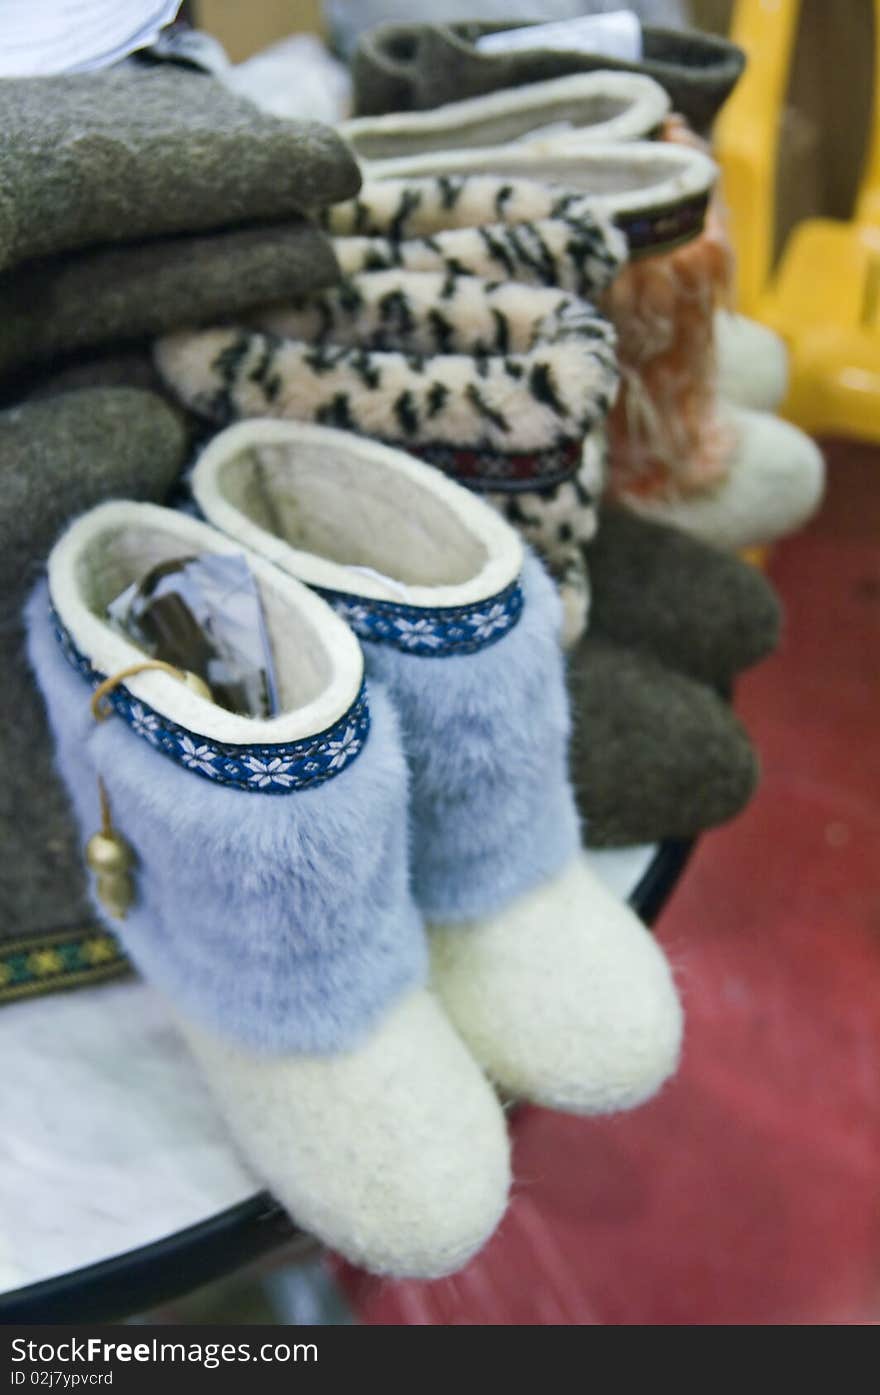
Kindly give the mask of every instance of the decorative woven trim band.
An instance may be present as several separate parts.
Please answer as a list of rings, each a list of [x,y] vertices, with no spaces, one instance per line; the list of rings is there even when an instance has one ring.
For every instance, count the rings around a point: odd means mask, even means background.
[[[349,710],[327,730],[299,742],[248,746],[220,743],[187,730],[134,697],[120,684],[107,695],[106,701],[127,724],[158,751],[215,784],[266,794],[281,794],[314,787],[339,774],[357,757],[367,738],[370,722],[365,683]],[[54,611],[52,617],[57,638],[67,659],[93,689],[106,677],[95,671],[79,650]]]
[[[0,944],[0,1004],[61,990],[92,984],[131,972],[131,966],[113,936],[97,925],[88,924],[68,930],[36,935]]]
[[[619,214],[616,221],[626,237],[632,259],[666,252],[699,236],[703,229],[710,195],[708,191],[684,202],[638,214]]]
[[[313,587],[350,626],[361,640],[391,645],[411,655],[440,658],[473,653],[489,646],[501,639],[518,623],[524,604],[521,587],[517,581],[501,592],[485,600],[460,607],[425,608],[339,592],[319,587]]]
[[[452,446],[441,443],[425,445],[407,442],[405,450],[434,466],[475,492],[514,492],[549,489],[574,477],[580,465],[583,448],[583,437],[577,437],[535,452],[510,454],[487,447],[476,449]],[[398,449],[402,448],[400,441],[386,441]]]

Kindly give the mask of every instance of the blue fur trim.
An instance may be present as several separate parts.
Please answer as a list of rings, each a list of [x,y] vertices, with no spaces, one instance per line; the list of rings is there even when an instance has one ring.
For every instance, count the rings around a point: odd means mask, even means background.
[[[141,737],[167,757],[216,784],[267,794],[288,793],[313,787],[341,773],[360,753],[369,733],[370,715],[364,683],[352,705],[333,725],[322,732],[298,742],[252,745],[220,743],[184,728],[143,702],[134,698],[122,683],[107,694],[106,703]],[[62,652],[70,664],[94,690],[107,676],[96,671],[79,651],[54,610],[50,609],[53,627]]]
[[[370,686],[371,736],[360,757],[337,778],[287,800],[248,798],[243,791],[192,778],[187,770],[163,758],[122,721],[95,722],[89,711],[88,691],[61,654],[49,617],[47,586],[41,581],[26,607],[29,652],[54,732],[58,763],[85,842],[101,825],[97,776],[105,781],[114,824],[136,852],[136,902],[122,922],[109,919],[95,898],[96,913],[119,938],[141,972],[188,1016],[259,1051],[329,1053],[350,1048],[379,1021],[397,996],[426,978],[426,951],[422,923],[410,893],[407,871],[407,773],[394,710],[382,690]]]
[[[555,587],[534,555],[528,554],[521,579],[525,604],[519,623],[496,644],[475,654],[453,656],[436,665],[387,645],[367,642],[364,646],[369,681],[383,684],[398,710],[411,772],[412,873],[416,898],[429,921],[457,921],[490,914],[562,869],[581,845],[578,819],[567,772],[569,715],[560,642],[561,606]]]
[[[391,645],[405,652],[424,657],[449,657],[453,655],[474,653],[499,641],[518,623],[523,607],[522,589],[517,582],[491,598],[465,606],[428,608],[408,605],[340,592],[320,587],[313,588],[335,609],[361,639]]]

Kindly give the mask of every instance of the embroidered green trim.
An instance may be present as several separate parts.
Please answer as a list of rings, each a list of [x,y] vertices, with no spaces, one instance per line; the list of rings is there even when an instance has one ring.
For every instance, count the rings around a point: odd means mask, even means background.
[[[54,932],[0,944],[0,1004],[98,982],[131,972],[131,966],[113,936],[97,925],[87,925],[64,931]]]

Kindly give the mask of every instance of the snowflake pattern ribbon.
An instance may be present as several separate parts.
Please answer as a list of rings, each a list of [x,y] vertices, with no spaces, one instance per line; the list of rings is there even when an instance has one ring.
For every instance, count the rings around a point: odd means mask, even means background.
[[[406,653],[424,657],[443,657],[473,653],[499,641],[517,624],[523,609],[523,596],[519,582],[514,582],[503,591],[485,600],[464,606],[428,608],[344,593],[320,587],[314,587],[363,641],[390,644]]]
[[[161,753],[214,784],[267,794],[288,793],[317,786],[345,770],[361,751],[369,733],[370,719],[365,683],[351,706],[333,725],[322,732],[297,742],[262,745],[224,744],[187,730],[131,695],[121,683],[105,699],[134,732]],[[69,663],[94,689],[104,678],[79,651],[56,614],[52,616],[58,642]]]

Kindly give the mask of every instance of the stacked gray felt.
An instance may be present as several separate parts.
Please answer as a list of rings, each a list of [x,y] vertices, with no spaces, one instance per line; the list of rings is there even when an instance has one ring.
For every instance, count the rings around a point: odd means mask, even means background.
[[[174,66],[129,64],[116,70],[0,82],[0,397],[8,410],[0,411],[0,533],[3,579],[0,612],[0,757],[4,772],[0,814],[0,1001],[91,980],[117,967],[96,933],[82,866],[80,840],[55,773],[45,714],[25,656],[21,609],[55,539],[74,516],[103,500],[116,497],[163,501],[175,487],[190,452],[183,414],[158,396],[148,353],[151,338],[178,327],[218,322],[337,281],[335,254],[309,215],[356,193],[361,179],[353,158],[335,132],[314,122],[277,121],[205,75]]]
[[[0,81],[0,127],[3,131],[0,189],[0,372],[4,373],[72,353],[140,342],[180,325],[207,323],[335,282],[338,275],[332,251],[307,215],[358,191],[360,177],[353,158],[335,132],[315,122],[278,121],[208,76],[172,66],[130,66],[105,72]]]

